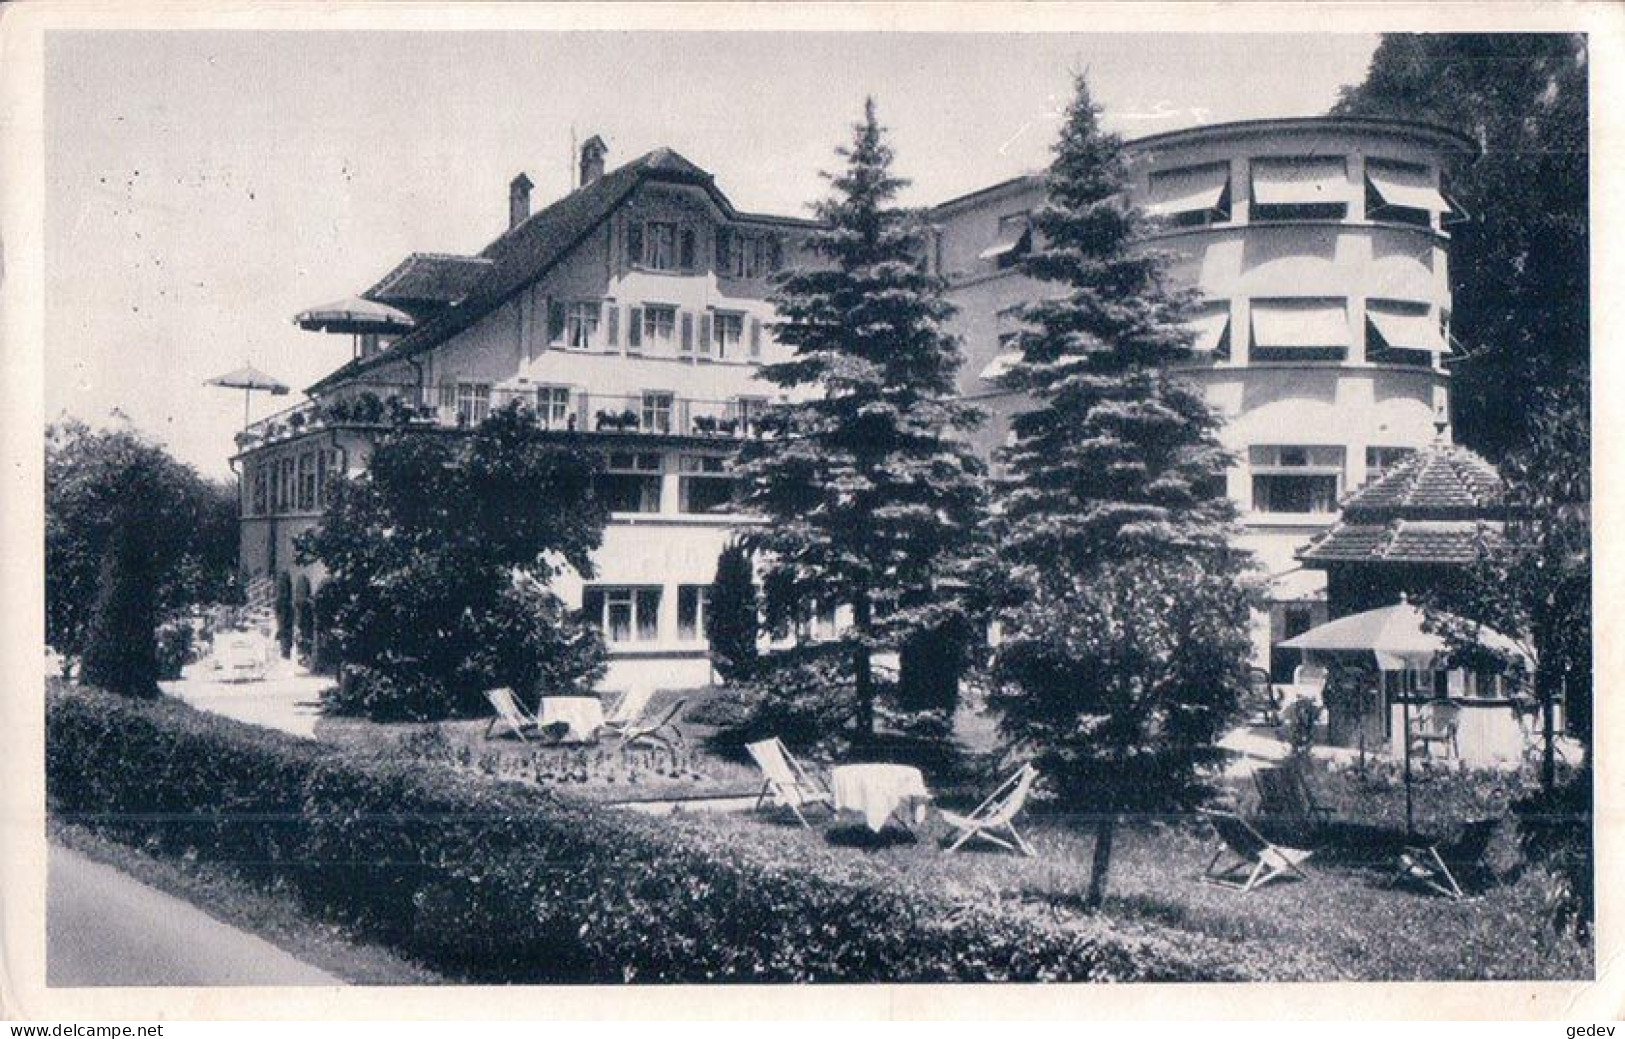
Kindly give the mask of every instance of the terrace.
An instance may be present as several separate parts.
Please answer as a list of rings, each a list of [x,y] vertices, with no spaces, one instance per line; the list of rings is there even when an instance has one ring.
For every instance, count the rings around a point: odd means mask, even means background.
[[[481,383],[439,387],[381,383],[350,383],[337,392],[301,402],[248,425],[235,439],[241,452],[296,438],[316,430],[339,428],[382,428],[401,425],[452,430],[474,427],[492,412],[517,403],[542,430],[615,436],[695,437],[729,440],[761,435],[760,416],[767,402],[760,398],[708,399],[683,397],[672,393],[602,394],[566,387],[491,388]]]

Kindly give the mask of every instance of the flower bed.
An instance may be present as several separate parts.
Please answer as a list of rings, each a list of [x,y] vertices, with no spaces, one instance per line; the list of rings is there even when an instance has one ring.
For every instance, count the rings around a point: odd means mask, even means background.
[[[164,853],[230,863],[248,877],[294,889],[311,910],[395,946],[452,976],[487,982],[727,981],[1244,980],[1251,975],[1225,962],[1229,945],[1155,927],[1094,918],[1057,922],[1033,905],[943,894],[927,880],[912,883],[839,849],[801,848],[788,855],[783,841],[718,843],[704,821],[650,820],[561,800],[542,791],[457,772],[368,758],[200,713],[173,702],[140,703],[92,691],[53,689],[47,699],[47,790],[56,815]]]

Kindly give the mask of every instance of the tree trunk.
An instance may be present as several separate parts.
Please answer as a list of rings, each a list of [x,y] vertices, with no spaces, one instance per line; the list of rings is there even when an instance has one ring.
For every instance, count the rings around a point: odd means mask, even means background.
[[[1541,668],[1538,673],[1537,682],[1540,687],[1539,694],[1541,709],[1543,742],[1540,780],[1542,789],[1549,791],[1555,786],[1554,686],[1558,683],[1546,668]]]
[[[1085,900],[1085,908],[1091,911],[1097,910],[1103,905],[1115,831],[1116,813],[1104,813],[1096,819],[1095,838],[1088,891]]]
[[[854,625],[859,641],[853,657],[859,738],[872,741],[874,734],[874,696],[871,654],[868,644],[872,614],[867,593],[857,595],[853,602]]]

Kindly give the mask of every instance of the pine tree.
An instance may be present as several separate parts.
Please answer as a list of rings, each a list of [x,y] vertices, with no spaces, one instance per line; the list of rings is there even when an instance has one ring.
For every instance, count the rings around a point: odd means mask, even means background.
[[[849,607],[852,621],[839,642],[851,675],[854,712],[860,734],[872,734],[875,689],[871,655],[901,645],[913,632],[938,626],[963,609],[958,597],[942,588],[981,535],[983,467],[963,441],[980,414],[955,397],[954,375],[962,359],[956,340],[942,327],[952,312],[942,279],[923,268],[926,228],[918,214],[893,205],[905,182],[891,172],[893,156],[869,99],[850,148],[837,150],[848,164],[830,179],[833,194],[814,208],[825,226],[810,236],[809,247],[824,263],[791,272],[776,288],[777,338],[795,351],[791,360],[764,367],[763,377],[805,399],[775,407],[764,424],[770,436],[749,443],[741,456],[749,507],[771,521],[751,536],[777,586],[788,583],[799,602]]]
[[[1036,749],[1040,769],[1066,802],[1099,814],[1088,903],[1098,906],[1104,894],[1116,817],[1125,811],[1157,811],[1186,806],[1200,798],[1199,767],[1218,760],[1217,741],[1244,687],[1250,593],[1239,580],[1245,558],[1230,547],[1235,510],[1224,494],[1225,452],[1215,438],[1219,422],[1198,389],[1174,377],[1168,367],[1190,357],[1189,295],[1169,287],[1165,258],[1144,247],[1145,219],[1127,203],[1128,185],[1121,140],[1103,131],[1086,83],[1080,76],[1046,181],[1047,201],[1032,215],[1037,247],[1024,263],[1029,276],[1065,287],[1065,293],[1027,307],[1018,340],[1021,357],[1004,382],[1032,399],[1032,407],[1015,415],[996,533],[1005,584],[1000,619],[1006,636],[995,661],[995,702],[1003,709],[1002,728],[1014,743]]]
[[[720,555],[706,614],[706,632],[714,664],[724,681],[731,682],[749,681],[753,677],[758,659],[759,615],[759,599],[750,555],[739,543],[730,543]]]

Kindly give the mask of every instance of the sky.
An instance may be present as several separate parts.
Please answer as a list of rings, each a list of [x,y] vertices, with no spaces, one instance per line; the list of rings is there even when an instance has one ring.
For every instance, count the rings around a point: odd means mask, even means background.
[[[225,477],[242,416],[243,394],[203,383],[248,362],[300,390],[349,358],[350,338],[300,331],[291,317],[308,306],[360,293],[412,251],[476,252],[506,227],[508,182],[521,170],[531,176],[536,210],[569,189],[572,138],[604,137],[609,168],[666,145],[710,171],[736,207],[752,211],[806,216],[869,94],[889,130],[908,204],[931,204],[1046,165],[1074,72],[1086,71],[1108,126],[1130,137],[1237,119],[1324,114],[1342,86],[1362,80],[1376,35],[713,33],[106,32],[49,34],[45,50],[46,415],[130,424],[209,476]],[[298,399],[257,394],[251,404],[257,418]]]

